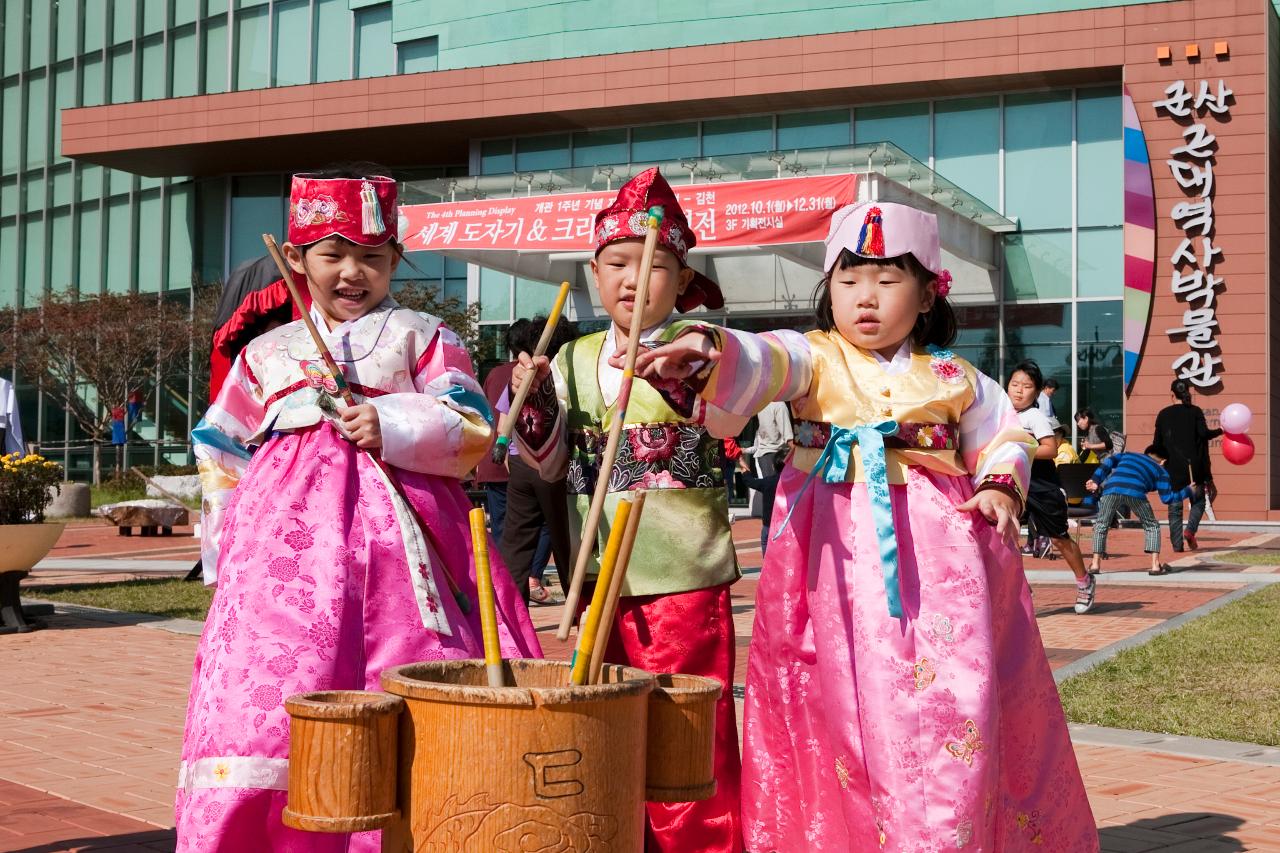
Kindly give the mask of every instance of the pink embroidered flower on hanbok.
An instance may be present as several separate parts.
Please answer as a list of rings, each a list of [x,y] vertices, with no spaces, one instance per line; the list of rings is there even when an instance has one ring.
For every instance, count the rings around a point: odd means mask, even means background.
[[[932,371],[938,379],[949,384],[958,384],[964,381],[965,375],[963,368],[952,359],[932,358],[930,365]]]
[[[651,471],[644,474],[639,483],[641,488],[650,489],[681,489],[685,488],[684,484],[675,479],[670,472],[664,471],[653,472]]]
[[[651,463],[663,461],[670,458],[674,453],[677,445],[678,433],[675,424],[661,424],[632,429],[627,432],[627,437],[635,459],[642,462]]]
[[[298,665],[296,660],[292,656],[285,654],[281,654],[273,657],[267,663],[267,668],[270,673],[278,677],[282,678],[291,674],[296,670]]]
[[[273,710],[279,706],[283,697],[281,690],[278,686],[262,684],[254,688],[250,695],[250,702],[253,706],[265,711]]]
[[[278,557],[272,560],[268,567],[268,574],[272,577],[284,582],[288,582],[294,579],[300,573],[300,565],[297,556],[291,557]]]

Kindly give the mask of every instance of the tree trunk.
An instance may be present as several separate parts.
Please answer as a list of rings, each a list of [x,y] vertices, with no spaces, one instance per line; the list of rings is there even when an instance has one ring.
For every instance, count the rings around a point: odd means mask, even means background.
[[[101,454],[101,443],[96,437],[93,441],[92,462],[92,483],[96,486],[101,486],[101,474],[100,470]]]

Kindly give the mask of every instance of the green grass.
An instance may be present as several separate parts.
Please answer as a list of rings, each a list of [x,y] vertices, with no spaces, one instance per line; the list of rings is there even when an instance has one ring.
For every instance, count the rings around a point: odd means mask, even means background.
[[[1264,549],[1257,550],[1243,550],[1226,552],[1213,555],[1213,560],[1217,562],[1251,565],[1280,565],[1280,551]]]
[[[204,619],[212,598],[213,588],[196,581],[186,581],[179,579],[145,579],[112,583],[71,585],[56,587],[41,587],[24,590],[31,597],[131,612],[154,614],[169,618]]]
[[[145,487],[136,477],[123,480],[104,480],[101,485],[91,486],[91,506],[95,508],[107,504],[131,500],[141,500],[146,498]]]
[[[1070,721],[1120,728],[1280,746],[1280,627],[1280,583],[1237,601],[1136,648],[1129,649],[1089,671],[1064,682],[1060,687],[1064,709]]]

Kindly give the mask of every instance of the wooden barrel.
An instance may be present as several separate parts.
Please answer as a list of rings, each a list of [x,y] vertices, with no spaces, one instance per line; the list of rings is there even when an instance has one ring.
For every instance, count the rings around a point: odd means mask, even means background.
[[[492,853],[497,850],[636,851],[643,849],[647,696],[655,680],[648,672],[619,666],[605,666],[599,685],[571,686],[568,663],[536,660],[503,661],[508,687],[488,688],[483,660],[415,663],[383,671],[382,686],[406,701],[401,734],[399,806],[403,817],[383,831],[383,853]]]
[[[646,770],[646,800],[653,802],[684,802],[708,799],[716,793],[714,767],[715,713],[722,686],[718,680],[685,674],[658,674],[655,687],[649,698],[649,713]]]
[[[355,832],[383,828],[397,817],[395,800],[398,718],[404,704],[400,698],[382,693],[359,691],[331,691],[292,695],[284,705],[291,718],[288,802],[283,814],[284,824],[295,829],[323,832]]]

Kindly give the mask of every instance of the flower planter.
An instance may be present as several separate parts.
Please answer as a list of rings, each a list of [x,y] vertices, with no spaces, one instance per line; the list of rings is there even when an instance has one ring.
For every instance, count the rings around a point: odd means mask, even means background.
[[[31,631],[39,626],[27,620],[22,611],[19,598],[19,581],[53,548],[66,524],[56,522],[37,524],[22,524],[0,525],[0,634]]]

